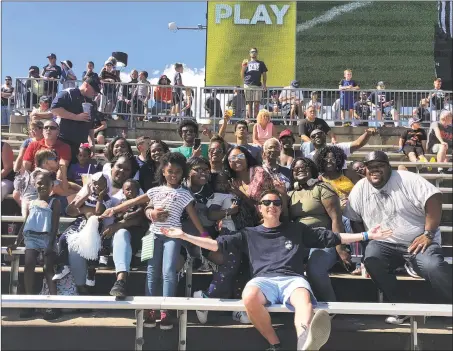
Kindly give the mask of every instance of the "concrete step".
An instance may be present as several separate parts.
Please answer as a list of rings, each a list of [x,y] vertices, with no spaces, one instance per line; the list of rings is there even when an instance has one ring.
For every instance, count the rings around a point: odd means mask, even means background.
[[[133,349],[135,336],[134,311],[94,311],[87,314],[65,313],[58,321],[48,322],[40,318],[28,321],[19,320],[17,310],[2,310],[2,350],[62,350],[120,350]],[[409,348],[410,325],[394,326],[385,324],[382,316],[359,316],[337,315],[332,321],[332,331],[329,341],[321,350],[402,350]],[[210,313],[208,324],[200,326],[194,312],[189,311],[188,317],[189,323],[187,333],[187,350],[263,350],[268,347],[267,343],[251,325],[241,325],[232,321],[231,313],[226,312]],[[452,350],[452,324],[449,318],[432,317],[419,324],[418,335],[423,350]],[[144,350],[176,350],[178,342],[178,325],[168,332],[157,329],[144,328]],[[296,339],[292,314],[274,313],[271,318],[284,350],[296,349]]]

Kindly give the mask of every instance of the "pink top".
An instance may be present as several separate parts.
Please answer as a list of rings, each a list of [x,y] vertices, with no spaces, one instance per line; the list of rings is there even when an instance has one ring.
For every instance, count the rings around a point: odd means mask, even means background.
[[[260,145],[262,146],[265,142],[267,140],[273,137],[273,123],[269,121],[264,130],[258,122],[256,125],[256,138]]]

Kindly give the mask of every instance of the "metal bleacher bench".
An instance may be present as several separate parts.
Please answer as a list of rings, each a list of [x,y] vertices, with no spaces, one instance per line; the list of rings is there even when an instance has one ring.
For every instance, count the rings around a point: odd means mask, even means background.
[[[29,295],[2,295],[2,308],[43,308],[96,309],[122,309],[135,310],[136,324],[135,350],[142,350],[144,342],[143,333],[144,309],[175,310],[179,312],[179,335],[178,350],[187,350],[187,311],[203,310],[212,311],[246,311],[242,300],[169,297],[129,297],[123,300],[118,300],[114,297],[106,296],[51,296]],[[418,322],[416,317],[426,317],[430,316],[445,317],[452,317],[452,306],[439,304],[374,303],[330,302],[328,303],[320,303],[316,306],[317,310],[325,310],[331,314],[362,315],[403,315],[410,316],[411,334],[411,350],[419,350],[418,335]],[[290,312],[285,305],[267,305],[268,312]]]

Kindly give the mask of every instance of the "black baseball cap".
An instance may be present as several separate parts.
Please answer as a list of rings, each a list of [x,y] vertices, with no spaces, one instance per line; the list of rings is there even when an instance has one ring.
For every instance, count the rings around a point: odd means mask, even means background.
[[[56,59],[57,58],[55,54],[53,53],[52,53],[48,55],[47,58],[51,58]]]
[[[29,71],[38,71],[39,73],[39,68],[36,66],[30,66]]]
[[[95,76],[90,76],[84,81],[87,83],[94,89],[96,93],[100,93],[100,85],[101,83],[99,79]]]
[[[388,164],[390,164],[389,159],[386,153],[378,150],[379,151],[373,151],[369,153],[366,157],[364,161],[364,163],[366,166],[370,164],[372,162],[384,162]]]
[[[7,76],[6,75],[5,80],[12,80],[11,76]]]
[[[45,102],[50,103],[52,101],[51,98],[52,97],[46,96],[41,96],[39,100],[40,104],[41,102]]]

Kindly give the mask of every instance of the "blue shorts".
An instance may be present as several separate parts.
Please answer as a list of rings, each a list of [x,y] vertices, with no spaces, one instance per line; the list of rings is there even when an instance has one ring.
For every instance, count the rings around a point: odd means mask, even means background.
[[[317,301],[308,282],[305,278],[298,276],[279,276],[277,277],[256,277],[249,281],[246,286],[255,286],[259,288],[270,304],[283,304],[292,311],[294,311],[294,307],[290,304],[290,298],[293,291],[299,288],[304,288],[309,291],[313,307],[317,306]]]
[[[340,109],[343,110],[349,110],[354,109],[354,97],[353,93],[349,92],[346,92],[345,94],[340,97]]]
[[[25,231],[23,234],[24,240],[24,244],[26,249],[31,249],[39,251],[47,249],[48,246],[50,242],[50,236],[48,233],[38,234],[29,231]]]

